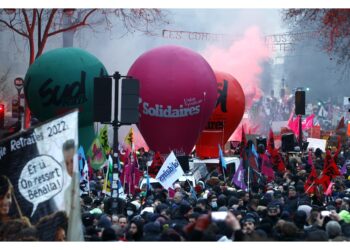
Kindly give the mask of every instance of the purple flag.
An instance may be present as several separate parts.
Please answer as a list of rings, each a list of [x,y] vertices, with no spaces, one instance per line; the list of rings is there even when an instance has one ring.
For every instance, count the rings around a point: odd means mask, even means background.
[[[347,166],[348,162],[345,162],[342,167],[340,171],[341,175],[343,175],[347,173]]]
[[[245,183],[244,180],[245,171],[243,167],[243,161],[241,158],[240,163],[240,164],[233,177],[232,181],[235,185],[239,187],[243,190],[245,191],[247,188]]]

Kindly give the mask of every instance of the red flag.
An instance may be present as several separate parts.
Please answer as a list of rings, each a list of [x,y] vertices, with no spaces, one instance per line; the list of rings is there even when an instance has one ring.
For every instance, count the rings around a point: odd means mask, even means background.
[[[240,155],[242,158],[244,154],[243,153],[246,147],[247,143],[247,141],[243,125],[242,126],[242,130],[241,145],[241,150]]]
[[[267,146],[268,151],[271,156],[271,161],[273,165],[277,167],[277,168],[280,173],[284,173],[286,170],[286,168],[281,155],[275,147],[274,144],[274,138],[272,129],[270,128],[269,136],[268,147]]]
[[[299,135],[299,122],[300,116],[297,116],[296,119],[293,119],[293,116],[294,112],[293,111],[288,121],[288,127],[295,133],[293,134]]]
[[[337,131],[341,129],[345,129],[345,127],[344,116],[343,116],[340,121],[336,129],[336,131]]]
[[[122,184],[124,187],[125,189],[125,186],[124,186],[127,181],[129,174],[130,170],[129,166],[130,158],[130,151],[131,150],[127,149],[124,154],[120,154],[120,160],[123,162],[124,166],[120,174],[120,180]]]
[[[327,150],[325,159],[324,163],[324,167],[322,173],[322,177],[317,182],[323,186],[323,190],[327,190],[328,187],[332,179],[333,178],[341,174],[334,160],[331,155],[330,151],[328,150]]]
[[[268,145],[267,149],[270,154],[272,155],[272,151],[275,149],[274,136],[272,129],[270,127],[269,136]]]
[[[330,177],[326,175],[322,175],[322,177],[316,181],[317,183],[318,184],[322,186],[324,191],[325,190],[326,190],[329,185],[331,181]]]
[[[270,182],[274,180],[275,178],[274,172],[270,163],[270,161],[267,155],[265,154],[260,154],[261,159],[262,157],[262,162],[261,173],[264,174],[267,178],[267,182]]]
[[[315,114],[312,114],[306,118],[302,123],[302,128],[303,130],[307,130],[313,127],[313,120],[315,116]]]
[[[331,155],[330,151],[328,149],[326,153],[325,163],[323,171],[323,175],[324,174],[332,178],[336,176],[340,175],[340,172],[334,160]]]
[[[312,165],[312,166],[310,174],[306,182],[305,181],[304,189],[306,193],[311,194],[315,192],[316,184],[318,184],[317,177],[317,173],[315,168],[313,164]]]
[[[288,126],[294,133],[298,138],[299,134],[299,122],[301,118],[301,116],[297,116],[296,119],[290,118],[288,121]],[[316,115],[312,114],[311,115],[307,117],[303,122],[302,120],[302,130],[307,130],[311,128],[312,128],[313,124],[313,120],[315,116]]]
[[[163,158],[162,158],[160,153],[158,152],[156,152],[153,158],[151,166],[148,169],[148,173],[150,177],[155,178],[158,173],[164,162]]]
[[[134,194],[135,192],[135,186],[137,187],[141,177],[141,174],[139,170],[137,160],[136,153],[134,152],[130,158],[129,161],[129,163],[125,166],[124,177],[122,182],[124,186],[124,182],[128,184],[126,192]]]
[[[294,121],[293,117],[294,115],[294,111],[292,111],[288,120],[287,126],[292,129],[293,125],[294,125]]]

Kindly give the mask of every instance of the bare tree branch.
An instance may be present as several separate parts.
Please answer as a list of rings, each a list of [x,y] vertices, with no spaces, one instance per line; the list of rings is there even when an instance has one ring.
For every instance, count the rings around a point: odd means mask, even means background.
[[[41,55],[46,44],[46,42],[49,36],[49,31],[54,18],[57,11],[57,9],[52,9],[50,13],[49,19],[46,25],[42,40],[41,40],[40,44],[41,46],[39,47],[35,58],[39,57]]]
[[[31,31],[31,30],[28,17],[25,9],[22,9],[23,17],[24,15],[26,27],[29,35],[30,37]]]
[[[0,78],[0,93],[4,93],[7,86],[8,85],[4,84],[6,82],[11,71],[11,66],[8,66],[8,67],[4,73]]]
[[[52,32],[48,34],[48,37],[53,36],[59,33],[60,33],[74,29],[75,29],[79,27],[87,25],[87,23],[86,22],[90,15],[96,11],[98,9],[92,9],[92,10],[88,12],[82,21],[78,23],[73,25],[66,28],[60,29]]]
[[[337,64],[346,68],[350,69],[350,52],[349,48],[350,30],[350,9],[288,9],[283,12],[283,20],[296,28],[303,29],[303,28],[312,26],[318,29],[320,36],[319,43],[327,53],[337,57]]]
[[[4,20],[0,19],[0,23],[1,23],[5,24],[8,28],[20,35],[28,38],[29,37],[28,34],[25,33],[20,31],[20,30],[17,29],[13,26]]]

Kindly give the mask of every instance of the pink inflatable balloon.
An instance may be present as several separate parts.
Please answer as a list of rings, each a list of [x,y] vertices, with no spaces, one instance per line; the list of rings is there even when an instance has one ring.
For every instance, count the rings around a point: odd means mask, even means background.
[[[202,56],[186,48],[175,46],[163,46],[149,51],[140,56],[134,63],[129,70],[128,75],[140,80],[140,92],[141,102],[139,106],[140,118],[138,126],[144,138],[151,150],[158,151],[163,154],[170,153],[171,149],[179,154],[189,154],[193,148],[198,138],[200,133],[205,126],[216,104],[217,87],[215,75],[210,66]]]

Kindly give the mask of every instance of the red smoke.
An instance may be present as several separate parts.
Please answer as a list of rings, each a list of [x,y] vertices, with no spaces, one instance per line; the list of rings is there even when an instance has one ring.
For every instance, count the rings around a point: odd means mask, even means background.
[[[229,73],[235,77],[241,85],[246,97],[246,112],[250,108],[254,100],[259,100],[263,93],[260,87],[260,75],[262,71],[261,63],[270,58],[271,52],[265,44],[263,37],[258,27],[252,27],[247,29],[242,38],[235,41],[227,48],[218,47],[214,46],[210,46],[202,53],[214,70],[221,71]],[[243,122],[248,128],[247,132],[249,131],[249,127],[256,128],[257,124],[251,124],[247,119]],[[242,126],[240,124],[231,138],[233,137],[240,140],[240,136],[233,136],[241,129],[237,129]]]

